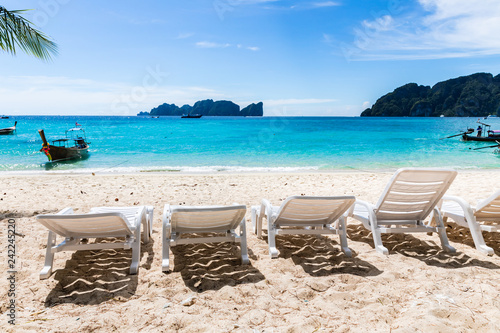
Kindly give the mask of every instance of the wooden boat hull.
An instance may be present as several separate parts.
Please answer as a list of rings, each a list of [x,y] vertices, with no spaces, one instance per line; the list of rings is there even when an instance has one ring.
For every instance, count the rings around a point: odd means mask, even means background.
[[[46,154],[49,159],[49,161],[53,162],[71,160],[86,158],[88,155],[88,144],[85,148],[68,147],[70,148],[48,145],[48,152],[42,148],[42,151]]]
[[[500,141],[500,136],[496,136],[480,137],[464,134],[462,137],[463,141],[474,141],[489,142],[493,142]]]
[[[5,135],[12,134],[15,130],[15,128],[6,128],[4,129],[0,129],[0,135]]]
[[[11,134],[16,130],[17,122],[18,121],[16,121],[14,126],[12,127],[11,127],[0,129],[0,135],[6,135]]]
[[[184,115],[180,117],[182,118],[200,118],[203,116],[200,114],[196,115]]]

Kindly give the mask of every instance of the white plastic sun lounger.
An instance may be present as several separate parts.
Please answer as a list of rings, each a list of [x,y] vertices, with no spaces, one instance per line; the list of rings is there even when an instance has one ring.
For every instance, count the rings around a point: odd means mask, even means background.
[[[263,199],[261,206],[253,206],[251,212],[253,228],[258,237],[261,237],[262,231],[262,219],[266,216],[268,224],[268,237],[269,253],[272,258],[277,258],[279,253],[276,247],[276,235],[283,234],[339,234],[341,246],[343,252],[349,257],[353,255],[347,245],[346,229],[344,213],[355,203],[355,196],[320,197],[312,196],[291,196],[284,201],[281,206],[272,206],[268,200]],[[286,228],[288,227],[303,227],[299,228]]]
[[[46,253],[45,264],[40,274],[40,279],[45,279],[51,276],[55,252],[68,251],[106,249],[122,248],[127,249],[132,249],[132,262],[130,268],[130,274],[136,274],[138,269],[140,254],[141,223],[144,229],[142,236],[144,243],[148,242],[152,232],[153,212],[153,206],[140,206],[136,207],[96,207],[86,214],[73,214],[73,208],[66,208],[56,214],[37,215],[36,220],[49,229]],[[125,238],[124,242],[102,243],[82,243],[81,239],[98,238]],[[63,242],[56,245],[57,234],[65,238]]]
[[[441,209],[444,221],[450,218],[459,225],[470,229],[476,248],[480,251],[490,255],[494,254],[494,250],[486,245],[481,231],[495,232],[494,231],[500,232],[500,190],[497,190],[493,195],[483,200],[478,202],[477,206],[473,207],[463,199],[459,197],[447,195],[443,197],[443,203]],[[495,222],[491,224],[484,224],[479,222]]]
[[[357,199],[352,211],[348,212],[350,216],[362,222],[363,226],[372,232],[376,250],[381,253],[388,254],[388,249],[382,245],[381,233],[398,233],[435,232],[439,235],[443,249],[449,252],[455,252],[454,248],[449,244],[444,225],[437,206],[439,202],[457,175],[456,171],[449,169],[425,168],[404,168],[396,171],[380,197],[376,205]],[[433,211],[437,222],[436,227],[424,224],[424,220],[429,216]]]
[[[229,206],[172,206],[167,204],[164,209],[163,222],[162,271],[169,271],[170,267],[169,254],[170,246],[175,246],[179,244],[205,243],[228,242],[240,243],[242,264],[249,264],[247,249],[246,227],[245,220],[246,206],[236,204]],[[217,233],[219,236],[181,238],[182,235],[192,234],[194,233]],[[239,233],[235,231],[239,225]]]

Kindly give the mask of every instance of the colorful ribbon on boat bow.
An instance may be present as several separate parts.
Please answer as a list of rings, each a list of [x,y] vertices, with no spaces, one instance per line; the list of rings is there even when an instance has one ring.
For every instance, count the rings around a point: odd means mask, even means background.
[[[48,157],[49,161],[52,161],[52,158],[50,154],[50,148],[48,143],[47,145],[43,145],[42,150],[46,155]]]

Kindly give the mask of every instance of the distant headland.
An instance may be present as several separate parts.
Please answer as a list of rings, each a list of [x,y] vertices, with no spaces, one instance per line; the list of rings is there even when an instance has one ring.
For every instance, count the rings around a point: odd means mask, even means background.
[[[500,74],[494,77],[488,73],[477,73],[468,76],[464,76],[437,83],[432,87],[408,83],[379,98],[373,106],[363,111],[360,116],[403,117],[438,117],[442,115],[446,117],[484,117],[490,115],[500,116]]]
[[[192,106],[186,104],[181,107],[179,107],[174,104],[169,104],[165,103],[153,109],[149,112],[141,112],[136,115],[141,116],[180,116],[190,114],[197,114],[205,116],[263,116],[263,102],[253,103],[240,110],[240,106],[230,101],[223,100],[214,102],[211,98],[206,100],[198,101]]]

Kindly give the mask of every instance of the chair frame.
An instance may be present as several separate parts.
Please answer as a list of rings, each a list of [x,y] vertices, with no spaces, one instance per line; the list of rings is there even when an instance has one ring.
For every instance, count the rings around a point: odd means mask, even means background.
[[[463,227],[469,228],[475,245],[476,249],[488,255],[494,255],[494,249],[486,245],[481,231],[496,232],[500,232],[500,224],[494,225],[485,225],[478,222],[479,221],[494,221],[500,223],[500,206],[494,205],[490,208],[492,215],[491,217],[482,217],[483,209],[500,200],[500,190],[497,190],[494,194],[478,203],[477,207],[473,207],[463,199],[457,196],[444,195],[443,202],[450,201],[456,203],[461,208],[463,215],[448,209],[445,204],[440,208],[444,223],[450,217],[454,222]]]
[[[452,169],[430,168],[403,168],[396,171],[387,185],[376,205],[358,199],[349,212],[349,216],[362,222],[363,226],[372,232],[375,250],[385,255],[389,253],[388,249],[382,244],[381,233],[437,233],[444,250],[451,253],[456,253],[455,249],[450,245],[446,234],[446,230],[437,205],[458,173]],[[442,173],[446,176],[440,181],[432,181],[415,179],[411,181],[399,180],[406,173],[416,173],[425,174]],[[396,191],[403,189],[418,188],[422,191],[431,191],[442,181],[442,185],[428,202],[424,200],[433,192],[411,192],[401,193]],[[414,195],[413,201],[392,201],[394,192],[401,197],[408,196],[408,200]],[[424,223],[425,219],[432,214],[436,222],[436,226]],[[401,206],[414,211],[401,212]],[[359,207],[365,208],[363,212]],[[397,190],[393,192],[394,187]]]
[[[129,209],[132,207],[105,207],[93,208],[102,211],[98,213],[74,214],[72,208],[68,207],[55,214],[38,215],[36,218],[39,222],[49,229],[44,266],[40,273],[40,279],[47,279],[52,273],[55,253],[65,251],[91,250],[110,249],[132,249],[132,262],[130,268],[130,274],[136,274],[138,270],[140,255],[141,224],[143,224],[144,231],[142,234],[142,239],[144,243],[148,243],[152,232],[153,214],[153,206],[143,206],[141,207],[133,207],[137,209],[134,220],[135,225],[130,226],[125,215],[120,212],[120,208]],[[58,220],[71,220],[79,224],[78,220],[83,221],[90,218],[99,219],[111,218],[118,218],[118,223],[115,222],[114,227],[120,227],[119,232],[109,232],[97,230],[91,230],[83,235],[74,234],[70,229],[66,229],[67,225],[63,227],[46,222],[45,219]],[[82,243],[82,239],[95,238],[103,238],[110,237],[114,238],[121,237],[125,238],[124,242],[102,243]],[[57,235],[63,236],[64,240],[60,243],[56,245]],[[106,208],[110,211],[105,212]],[[134,231],[131,227],[135,227]]]
[[[172,222],[174,214],[183,213],[191,213],[216,212],[223,213],[228,211],[241,210],[247,211],[245,205],[234,204],[229,206],[173,206],[166,204],[164,208],[163,217],[162,239],[163,243],[162,248],[162,271],[170,272],[170,248],[182,244],[208,243],[229,242],[241,245],[240,246],[242,264],[245,265],[249,263],[247,244],[245,214],[240,214],[241,219],[231,221],[231,224],[226,224],[214,226],[203,226],[203,223],[197,223],[192,226],[176,228]],[[223,236],[194,237],[186,238],[181,238],[182,235],[194,234],[192,233],[224,233]],[[239,225],[239,232],[235,231]],[[209,221],[214,223],[214,220]]]
[[[290,196],[283,202],[281,206],[272,206],[269,200],[263,199],[260,206],[253,206],[251,212],[251,219],[254,232],[258,237],[262,237],[262,220],[266,216],[268,227],[268,245],[271,258],[278,258],[279,252],[276,247],[276,236],[282,234],[312,234],[316,235],[325,234],[334,234],[339,235],[341,248],[347,257],[351,257],[352,253],[347,244],[347,237],[345,217],[344,213],[355,203],[355,196],[335,196],[331,197],[309,196]],[[310,218],[298,219],[292,223],[288,222],[282,216],[287,212],[287,208],[292,202],[311,201],[344,201],[341,206],[337,209],[325,220],[315,220]],[[283,228],[281,227],[302,227],[302,229],[297,229]]]

